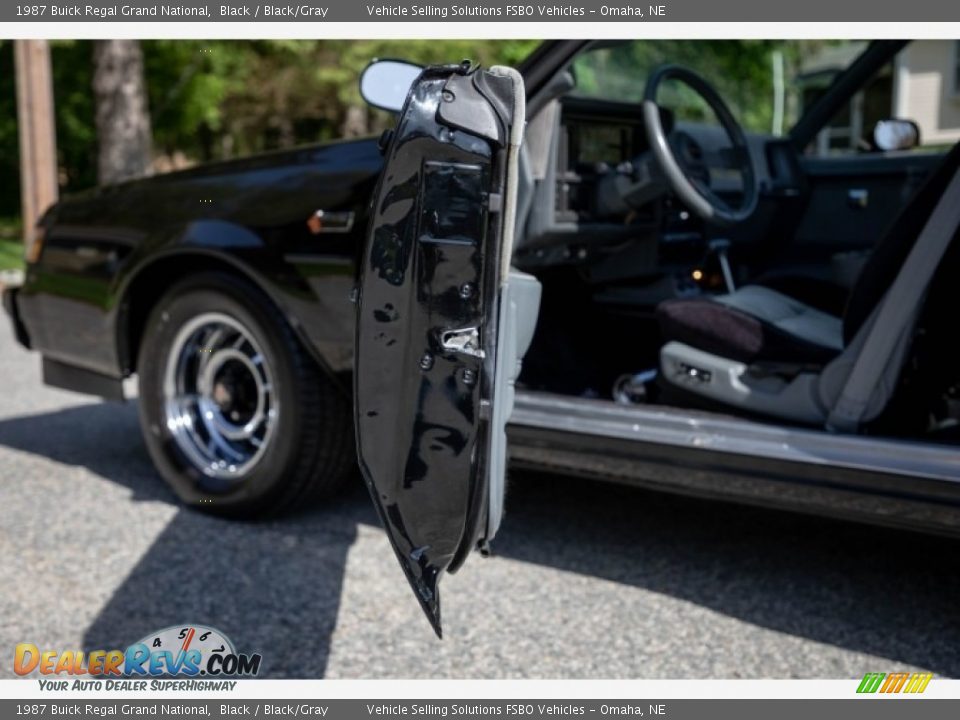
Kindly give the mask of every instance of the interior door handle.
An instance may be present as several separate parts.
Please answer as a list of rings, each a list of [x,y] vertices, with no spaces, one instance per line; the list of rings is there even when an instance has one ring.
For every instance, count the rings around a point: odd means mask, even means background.
[[[848,206],[855,209],[859,209],[866,208],[869,203],[869,190],[862,188],[850,188],[847,195]]]

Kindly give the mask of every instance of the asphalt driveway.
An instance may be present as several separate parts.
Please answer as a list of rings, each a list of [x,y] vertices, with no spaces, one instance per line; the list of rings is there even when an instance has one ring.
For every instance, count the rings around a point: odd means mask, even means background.
[[[664,495],[552,476],[517,475],[511,479],[508,514],[491,559],[476,558],[442,585],[446,638],[436,641],[402,577],[359,482],[338,501],[269,523],[244,523],[215,519],[181,508],[152,469],[139,434],[135,404],[113,405],[41,387],[38,358],[17,347],[4,318],[0,328],[0,675],[12,676],[13,645],[22,641],[60,649],[123,647],[156,629],[187,622],[210,624],[230,635],[240,651],[261,651],[265,675],[284,677],[643,677],[860,677],[864,672],[920,669],[960,677],[960,542]]]

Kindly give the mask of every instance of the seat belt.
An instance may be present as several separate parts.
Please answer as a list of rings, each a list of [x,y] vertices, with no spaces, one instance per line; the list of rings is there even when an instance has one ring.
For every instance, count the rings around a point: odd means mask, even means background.
[[[883,298],[851,370],[828,416],[827,429],[845,432],[855,432],[866,418],[872,397],[900,346],[912,329],[915,318],[928,286],[960,223],[960,169],[958,169],[938,202],[910,252],[901,270]]]

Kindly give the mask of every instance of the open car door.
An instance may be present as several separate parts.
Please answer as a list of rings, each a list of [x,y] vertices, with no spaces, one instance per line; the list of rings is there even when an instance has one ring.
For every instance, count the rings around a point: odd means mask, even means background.
[[[518,153],[523,133],[525,96],[521,75],[509,68],[478,69],[465,65],[427,68],[413,84],[385,152],[386,164],[374,196],[370,225],[361,261],[355,363],[355,417],[360,467],[397,558],[416,596],[437,634],[442,634],[438,584],[444,572],[455,572],[474,548],[485,549],[497,530],[503,510],[506,438],[505,425],[513,404],[513,382],[519,371],[519,361],[531,341],[541,289],[534,277],[509,271],[516,207]]]

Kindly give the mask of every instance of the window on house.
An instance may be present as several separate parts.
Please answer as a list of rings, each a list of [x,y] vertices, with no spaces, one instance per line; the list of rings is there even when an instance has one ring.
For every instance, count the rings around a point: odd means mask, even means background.
[[[954,42],[953,90],[956,95],[960,95],[960,39]]]

